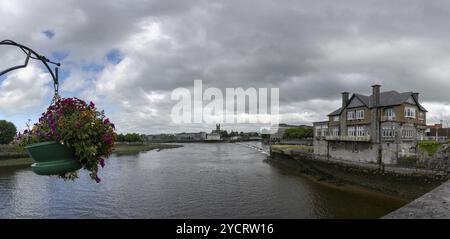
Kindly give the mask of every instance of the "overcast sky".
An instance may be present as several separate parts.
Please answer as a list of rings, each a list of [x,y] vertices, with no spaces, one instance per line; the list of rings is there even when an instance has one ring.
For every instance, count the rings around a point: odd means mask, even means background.
[[[176,102],[170,99],[171,91],[178,87],[192,87],[195,79],[203,80],[206,87],[280,88],[280,108],[283,123],[308,124],[314,121],[326,119],[326,115],[340,106],[340,92],[345,91],[369,94],[373,83],[382,84],[382,90],[417,91],[423,104],[428,110],[428,122],[450,121],[449,89],[450,85],[450,1],[338,1],[267,1],[261,0],[187,1],[151,0],[81,1],[70,0],[50,1],[0,0],[0,38],[20,42],[51,58],[62,62],[62,96],[67,97],[76,96],[95,103],[105,111],[121,132],[153,133],[210,130],[211,125],[200,124],[178,127],[170,122],[170,110]],[[27,68],[0,78],[0,118],[13,121],[18,128],[23,128],[28,118],[34,122],[49,103],[52,93],[51,79],[39,64],[32,64]],[[23,62],[24,58],[18,50],[1,46],[0,51],[0,69]],[[238,130],[252,130],[257,128],[251,125],[240,125]],[[233,125],[226,125],[225,129],[233,129]]]

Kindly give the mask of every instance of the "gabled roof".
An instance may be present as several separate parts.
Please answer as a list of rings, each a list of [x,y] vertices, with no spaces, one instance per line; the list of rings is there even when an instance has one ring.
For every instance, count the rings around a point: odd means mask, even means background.
[[[340,115],[342,112],[344,108],[342,107],[338,109],[327,115],[329,116],[333,116]]]
[[[292,125],[284,123],[281,123],[280,122],[279,127],[292,128],[310,128],[313,126],[303,125]]]
[[[380,95],[380,107],[386,107],[400,105],[404,103],[411,97],[412,97],[419,108],[421,110],[427,112],[427,111],[418,101],[414,96],[413,92],[407,92],[399,93],[396,91],[387,91],[385,92],[381,92]],[[358,98],[365,106],[369,108],[373,108],[374,103],[372,99],[373,99],[372,95],[368,96],[354,93],[348,102],[349,103],[351,102],[354,97]],[[344,108],[342,107],[338,109],[329,114],[328,116],[340,115],[342,112]]]

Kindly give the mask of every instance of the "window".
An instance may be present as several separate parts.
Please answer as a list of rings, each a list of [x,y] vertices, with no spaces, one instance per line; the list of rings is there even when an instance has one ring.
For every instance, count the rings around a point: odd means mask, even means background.
[[[347,131],[348,134],[346,135],[351,136],[356,136],[356,132],[355,127],[350,127],[347,129],[348,133]]]
[[[357,110],[355,113],[356,119],[364,119],[364,110]]]
[[[322,136],[321,135],[321,127],[320,126],[316,126],[315,131],[315,133],[316,137]]]
[[[328,134],[328,127],[329,126],[325,125],[323,126],[322,127],[322,136],[327,136]]]
[[[336,122],[338,122],[340,117],[338,116],[334,116],[333,120]]]
[[[402,131],[402,137],[407,138],[413,138],[415,135],[415,128],[413,127],[404,127]]]
[[[366,135],[365,130],[363,126],[359,126],[357,127],[356,128],[356,136],[361,137],[361,136],[365,136]]]
[[[392,119],[395,118],[395,112],[393,108],[389,108],[385,109],[385,115],[388,119]]]
[[[330,136],[339,136],[339,127],[333,127],[331,130],[330,134],[332,135]]]
[[[405,107],[405,111],[404,113],[405,117],[410,118],[416,118],[416,109],[412,107]]]
[[[355,112],[353,111],[348,111],[347,114],[347,120],[353,120],[355,117]]]
[[[382,129],[382,137],[386,137],[391,138],[389,137],[394,137],[394,127],[392,126],[383,126]]]

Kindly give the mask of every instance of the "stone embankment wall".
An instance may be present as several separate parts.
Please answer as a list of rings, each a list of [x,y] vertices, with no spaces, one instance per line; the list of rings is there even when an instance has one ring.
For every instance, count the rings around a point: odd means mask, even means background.
[[[286,145],[303,145],[312,146],[313,144],[313,140],[311,139],[283,139],[277,144]]]
[[[399,158],[397,163],[399,166],[403,166],[417,168],[434,170],[437,171],[450,172],[450,165],[449,161],[450,151],[450,143],[445,143],[443,144],[431,141],[427,142],[419,143],[417,147],[417,156],[413,157],[407,157]]]
[[[395,166],[389,166],[381,167],[377,163],[372,163],[331,159],[325,155],[319,155],[299,149],[277,149],[271,148],[271,154],[270,161],[274,163],[285,164],[304,174],[310,175],[322,180],[327,180],[332,182],[343,183],[359,186],[369,189],[382,192],[389,195],[396,196],[411,200],[416,198],[436,187],[449,178],[448,174],[441,171],[435,171],[416,168],[407,168]],[[325,146],[315,144],[314,147],[323,147]]]
[[[1,145],[0,143],[0,160],[6,159],[10,159],[27,158],[28,156],[27,152],[22,149],[19,149],[19,147],[15,145]]]
[[[449,172],[450,168],[449,156],[450,154],[450,143],[439,143],[431,141],[423,142],[405,142],[401,144],[390,143],[386,142],[381,144],[382,149],[381,151],[382,165],[419,169],[424,169],[436,171]],[[349,161],[359,163],[369,163],[378,164],[378,151],[376,145],[369,142],[345,142],[335,141],[315,140],[313,146],[315,155],[331,160],[342,161]]]

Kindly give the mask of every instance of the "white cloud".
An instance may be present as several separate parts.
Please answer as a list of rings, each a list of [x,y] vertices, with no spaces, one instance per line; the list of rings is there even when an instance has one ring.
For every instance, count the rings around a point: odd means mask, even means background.
[[[12,72],[0,85],[0,112],[7,115],[11,115],[21,113],[38,108],[42,108],[45,99],[46,99],[51,95],[52,91],[51,76],[43,71],[35,65],[31,65],[26,68],[19,71]]]
[[[151,132],[181,130],[168,120],[173,102],[169,100],[170,91],[178,87],[192,87],[194,78],[203,80],[205,87],[280,88],[282,121],[305,123],[324,119],[328,113],[340,106],[340,91],[347,91],[368,94],[372,83],[382,83],[382,90],[418,91],[422,100],[428,103],[430,119],[449,118],[448,98],[450,59],[450,35],[447,24],[450,20],[449,3],[442,1],[424,2],[418,1],[378,1],[376,5],[365,1],[346,1],[340,4],[326,0],[317,2],[303,1],[207,1],[203,0],[181,1],[144,0],[140,1],[101,1],[76,0],[52,1],[0,0],[0,31],[3,37],[18,41],[49,57],[53,51],[70,52],[62,63],[71,73],[61,87],[64,96],[77,95],[104,107],[122,131]],[[30,109],[51,92],[51,84],[28,79],[15,73],[1,83],[0,108],[1,113],[26,115]],[[1,54],[0,66],[23,62],[22,55],[12,52]],[[113,49],[118,49],[124,58],[116,65],[105,61],[105,55]],[[90,64],[106,65],[103,69],[93,72],[81,68]],[[44,36],[43,30],[52,30],[56,34],[51,40]],[[202,127],[195,125],[185,126],[196,130]],[[25,96],[30,99],[18,104]]]
[[[430,124],[440,123],[442,119],[444,124],[448,127],[450,127],[450,104],[448,103],[430,102],[426,102],[422,105],[428,110],[427,117],[427,123]]]

